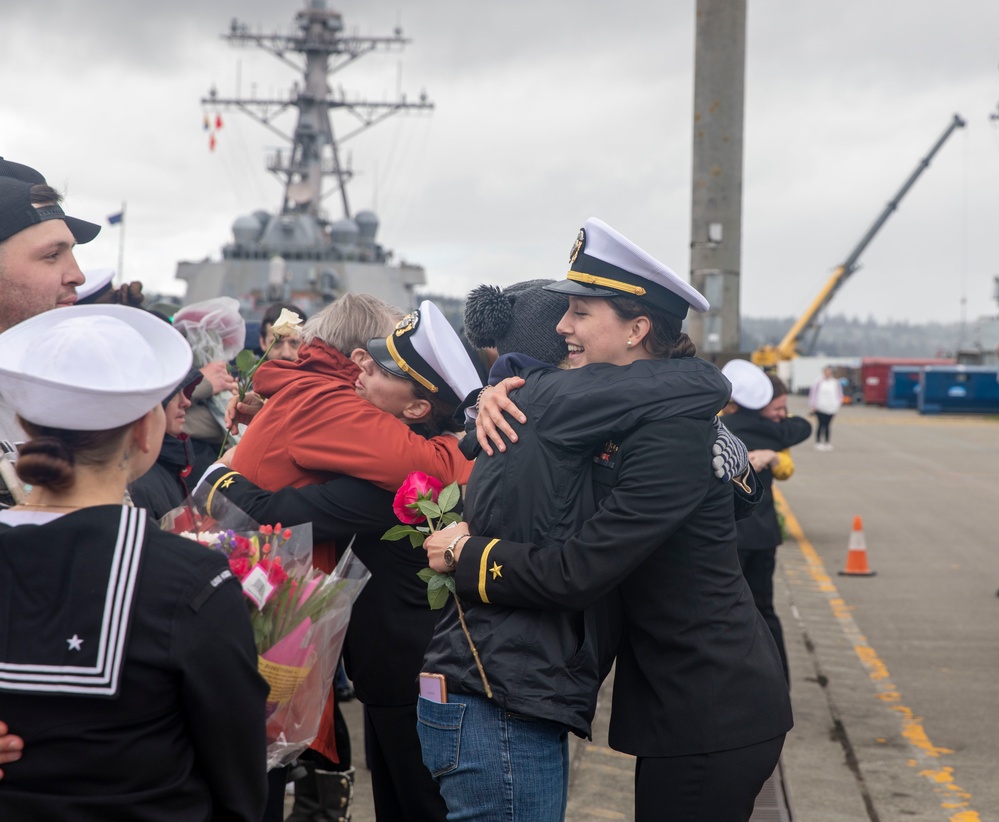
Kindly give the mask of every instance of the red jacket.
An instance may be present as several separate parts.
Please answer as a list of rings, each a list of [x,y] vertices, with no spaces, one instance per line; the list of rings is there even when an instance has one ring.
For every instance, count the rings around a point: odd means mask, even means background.
[[[408,426],[355,394],[354,383],[360,372],[356,365],[340,352],[318,342],[301,348],[298,361],[270,361],[261,366],[254,379],[254,389],[268,400],[239,441],[232,468],[267,490],[324,482],[332,474],[345,474],[370,481],[394,492],[412,471],[420,470],[440,479],[445,485],[451,482],[467,483],[472,464],[460,453],[458,438],[449,434],[429,439],[412,432]]]

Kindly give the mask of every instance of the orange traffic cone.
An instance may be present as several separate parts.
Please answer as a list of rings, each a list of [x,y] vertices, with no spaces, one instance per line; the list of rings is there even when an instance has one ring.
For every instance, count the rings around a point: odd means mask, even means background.
[[[855,516],[848,546],[848,551],[845,569],[839,572],[840,575],[859,576],[872,576],[876,573],[871,570],[868,565],[865,540],[862,523],[860,516]]]

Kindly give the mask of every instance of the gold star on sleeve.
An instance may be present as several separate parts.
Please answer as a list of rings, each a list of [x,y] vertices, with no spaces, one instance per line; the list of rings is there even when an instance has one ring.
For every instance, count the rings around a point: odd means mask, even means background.
[[[501,572],[503,566],[494,561],[493,566],[489,569],[493,576],[494,581],[498,578],[503,576]]]
[[[225,489],[229,488],[233,483],[236,479],[234,477],[230,476],[221,483],[221,487]]]

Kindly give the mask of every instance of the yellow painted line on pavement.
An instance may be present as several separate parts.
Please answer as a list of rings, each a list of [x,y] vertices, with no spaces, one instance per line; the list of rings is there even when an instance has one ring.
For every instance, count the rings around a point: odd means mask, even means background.
[[[826,593],[832,611],[873,683],[879,699],[898,715],[900,723],[900,734],[908,743],[912,756],[906,763],[917,770],[918,775],[928,780],[941,801],[941,807],[950,822],[981,822],[979,813],[971,807],[972,796],[955,782],[953,768],[940,762],[941,757],[952,754],[952,750],[934,745],[930,740],[922,724],[923,720],[902,703],[902,695],[893,684],[887,667],[859,629],[851,613],[851,607],[846,604],[814,547],[807,538],[780,490],[775,487],[772,493],[783,515],[786,531],[797,543],[809,569],[809,574],[820,592]]]

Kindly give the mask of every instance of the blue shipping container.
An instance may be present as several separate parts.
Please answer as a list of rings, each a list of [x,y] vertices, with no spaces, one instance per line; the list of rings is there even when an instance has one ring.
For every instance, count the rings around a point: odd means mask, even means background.
[[[890,408],[917,408],[921,376],[924,366],[901,365],[903,366],[891,366],[888,377],[885,405]]]
[[[920,377],[918,401],[918,411],[923,414],[946,412],[973,413],[999,413],[999,375],[995,366],[925,366]]]

